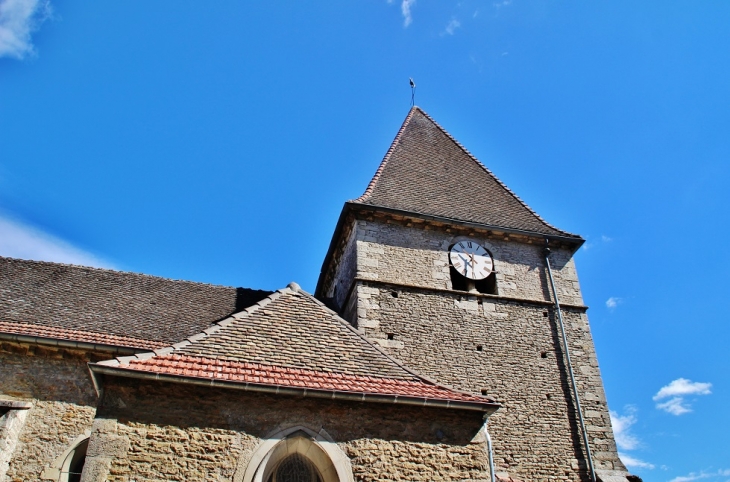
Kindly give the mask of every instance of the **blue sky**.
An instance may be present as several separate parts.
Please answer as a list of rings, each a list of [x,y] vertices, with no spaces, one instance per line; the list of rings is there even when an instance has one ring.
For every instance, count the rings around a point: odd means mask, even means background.
[[[409,76],[417,81],[416,102],[549,222],[588,239],[576,259],[623,461],[647,482],[730,481],[728,358],[728,210],[730,199],[730,5],[726,2],[398,1],[320,2],[45,2],[38,0],[0,0],[0,254],[106,267],[219,284],[274,289],[294,280],[312,292],[342,203],[361,194],[410,108]],[[285,264],[271,263],[271,251],[287,254]]]

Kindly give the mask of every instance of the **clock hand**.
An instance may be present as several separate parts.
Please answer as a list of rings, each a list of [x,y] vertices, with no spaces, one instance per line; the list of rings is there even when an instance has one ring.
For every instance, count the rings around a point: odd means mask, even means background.
[[[470,258],[471,256],[472,274],[472,278],[475,279],[476,279],[476,262],[475,257],[473,253],[469,253]]]
[[[465,263],[467,267],[471,264],[468,259],[463,256],[460,253],[459,256]]]

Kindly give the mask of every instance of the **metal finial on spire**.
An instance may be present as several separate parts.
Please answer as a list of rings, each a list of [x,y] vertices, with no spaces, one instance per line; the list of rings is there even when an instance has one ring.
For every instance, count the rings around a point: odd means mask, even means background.
[[[411,101],[411,106],[413,107],[415,104],[415,93],[416,85],[413,79],[409,77],[409,81],[412,92]]]

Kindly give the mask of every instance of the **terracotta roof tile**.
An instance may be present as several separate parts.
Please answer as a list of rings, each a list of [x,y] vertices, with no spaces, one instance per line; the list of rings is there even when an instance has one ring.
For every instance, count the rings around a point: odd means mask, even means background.
[[[410,111],[396,137],[364,194],[352,203],[375,206],[413,213],[522,231],[544,235],[555,235],[573,237],[580,241],[580,237],[555,228],[546,222],[420,108],[414,107]]]
[[[444,400],[492,403],[488,398],[455,391],[415,377],[407,380],[396,378],[386,378],[300,369],[295,368],[182,355],[164,355],[142,360],[131,360],[127,363],[119,365],[119,368],[145,372],[236,382],[354,393],[402,396]]]
[[[218,321],[253,304],[267,296],[270,292],[174,280],[134,273],[0,257],[0,320],[6,323],[37,326],[39,330],[60,330],[53,332],[64,339],[100,343],[103,336],[116,337],[120,344],[132,348],[150,348],[138,345],[141,340],[158,346],[171,344],[201,331]],[[10,334],[22,328],[8,328]]]
[[[211,330],[191,336],[186,342],[151,353],[144,353],[93,364],[123,376],[133,371],[234,382],[366,394],[374,394],[477,403],[497,407],[496,403],[487,398],[461,392],[440,385],[406,368],[367,339],[344,320],[296,285],[291,283],[287,288],[277,291],[248,309],[215,324]]]
[[[73,341],[105,345],[113,346],[134,348],[142,350],[152,350],[163,347],[165,343],[128,337],[105,334],[85,331],[35,325],[25,323],[7,322],[0,321],[0,333]]]

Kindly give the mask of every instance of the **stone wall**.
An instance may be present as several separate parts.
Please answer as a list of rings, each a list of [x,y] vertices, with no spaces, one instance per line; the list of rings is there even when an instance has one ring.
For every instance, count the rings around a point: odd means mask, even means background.
[[[489,479],[487,458],[480,432],[482,418],[479,412],[421,408],[402,405],[359,403],[297,397],[257,394],[231,390],[111,377],[107,376],[103,401],[93,431],[83,478],[84,482],[147,480],[240,480],[257,446],[272,433],[289,427],[304,426],[318,433],[326,433],[349,458],[355,481],[392,480],[426,481],[443,480],[464,480],[485,481]],[[194,405],[185,400],[197,400]]]
[[[545,269],[542,243],[526,243],[506,240],[497,236],[474,232],[469,236],[432,229],[427,226],[405,226],[395,223],[386,224],[380,221],[357,220],[356,225],[357,276],[364,279],[434,288],[451,289],[448,253],[449,247],[458,241],[470,239],[477,242],[490,251],[493,257],[499,296],[542,301],[551,300]],[[570,250],[557,248],[550,257],[556,285],[561,303],[575,305],[583,305],[577,274]],[[347,275],[338,273],[337,278]]]
[[[554,298],[550,288],[541,239],[390,216],[373,214],[351,221],[357,260],[356,276],[351,281],[355,286],[341,314],[356,327],[406,365],[443,383],[476,393],[489,394],[505,405],[493,418],[493,435],[499,470],[521,479],[579,480],[586,475],[586,459],[553,306]],[[558,296],[564,308],[570,346],[596,468],[625,472],[617,455],[600,374],[570,246],[556,245],[550,256]],[[460,240],[473,240],[485,247],[493,255],[498,295],[467,294],[453,290],[449,269],[448,248]],[[344,279],[344,273],[335,273],[332,278]]]
[[[580,467],[586,474],[582,444],[554,311],[551,305],[512,301],[396,286],[384,287],[376,283],[364,282],[357,287],[358,305],[364,307],[358,321],[366,335],[384,347],[395,357],[410,367],[445,384],[476,393],[488,394],[504,405],[489,421],[494,441],[497,469],[524,480],[581,480]],[[598,468],[624,470],[617,456],[604,393],[586,315],[580,309],[564,309],[563,313],[592,449]]]
[[[333,300],[335,306],[340,307],[345,303],[352,287],[352,281],[357,274],[357,258],[355,238],[357,234],[356,230],[350,230],[349,232],[343,233],[346,237],[343,243],[338,247],[341,251],[341,255],[334,259],[336,265],[332,271],[334,275],[327,290],[325,297]]]
[[[54,461],[64,453],[75,440],[91,427],[95,412],[96,395],[88,374],[87,362],[95,358],[85,352],[32,345],[2,342],[0,346],[0,399],[28,401],[32,404],[17,435],[17,442],[7,468],[7,480],[18,481],[39,480],[46,476]]]

